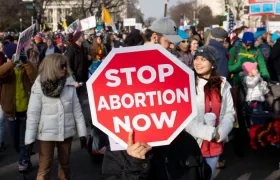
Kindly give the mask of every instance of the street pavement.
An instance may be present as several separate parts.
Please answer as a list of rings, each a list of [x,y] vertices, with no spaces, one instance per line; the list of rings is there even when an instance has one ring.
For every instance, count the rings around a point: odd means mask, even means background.
[[[246,152],[246,156],[242,158],[237,157],[232,150],[232,146],[229,142],[226,146],[225,155],[227,166],[224,170],[217,170],[216,175],[216,180],[275,180],[280,179],[280,172],[279,168],[280,156],[280,149],[273,148],[269,148],[255,152],[254,152],[248,148]],[[75,138],[72,148],[71,163],[71,176],[72,180],[96,180],[100,179],[101,165],[93,164],[89,155],[86,150],[81,150],[78,138]],[[0,180],[16,180],[18,175],[17,168],[17,155],[11,147],[8,147],[5,152],[0,153]],[[28,180],[36,180],[36,173],[38,166],[38,155],[32,156],[32,161],[34,166],[34,170],[28,174]],[[55,158],[54,163],[52,171],[50,180],[57,180],[57,161]],[[5,138],[7,143],[11,143],[8,133],[7,132]]]

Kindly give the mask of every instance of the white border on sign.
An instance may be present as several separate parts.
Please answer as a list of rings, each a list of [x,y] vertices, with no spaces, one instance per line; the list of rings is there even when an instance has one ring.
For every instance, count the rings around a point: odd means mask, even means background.
[[[137,46],[113,49],[103,61],[101,64],[92,75],[89,79],[86,84],[87,84],[88,95],[93,125],[101,130],[115,141],[125,148],[127,148],[127,144],[108,129],[99,123],[96,112],[96,107],[94,101],[94,93],[92,88],[92,84],[105,68],[111,60],[116,54],[124,53],[137,52],[152,50],[157,50],[163,54],[184,71],[189,74],[189,81],[191,86],[190,87],[190,97],[192,104],[192,112],[184,122],[167,140],[149,143],[149,145],[154,146],[158,146],[169,145],[187,126],[192,120],[196,117],[197,113],[196,97],[195,82],[194,72],[187,66],[168,51],[159,45],[144,45],[142,46]]]

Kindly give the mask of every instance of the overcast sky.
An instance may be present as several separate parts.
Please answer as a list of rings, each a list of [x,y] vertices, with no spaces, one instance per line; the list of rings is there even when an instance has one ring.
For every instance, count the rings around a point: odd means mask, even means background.
[[[165,4],[166,0],[139,0],[139,5],[140,3],[141,10],[145,17],[145,18],[152,17],[163,17],[164,15],[164,2]],[[168,9],[172,6],[177,4],[179,1],[184,2],[190,1],[188,0],[169,0],[168,7],[169,5]]]

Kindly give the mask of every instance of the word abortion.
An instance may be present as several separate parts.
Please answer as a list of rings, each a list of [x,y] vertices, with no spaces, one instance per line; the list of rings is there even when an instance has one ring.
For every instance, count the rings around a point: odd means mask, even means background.
[[[189,102],[189,99],[188,88],[185,88],[182,90],[178,88],[174,90],[168,89],[162,92],[160,91],[153,91],[142,93],[137,93],[131,94],[127,93],[121,96],[117,95],[109,95],[108,99],[104,97],[106,96],[100,96],[97,110],[100,111],[104,109],[109,110],[117,110],[123,108],[129,109],[134,107],[138,108],[142,107],[159,106],[163,105],[164,104],[168,104],[168,105],[176,103]]]

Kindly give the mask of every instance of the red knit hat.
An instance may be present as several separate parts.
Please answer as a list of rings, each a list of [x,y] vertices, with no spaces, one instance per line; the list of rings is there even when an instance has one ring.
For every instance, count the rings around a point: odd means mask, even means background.
[[[43,40],[43,36],[41,34],[37,34],[34,38],[34,40],[38,41],[42,41]]]
[[[242,67],[243,71],[247,74],[251,72],[252,70],[257,69],[258,63],[254,62],[256,63],[248,62],[244,62],[246,63],[243,63]]]
[[[73,34],[73,42],[76,42],[83,34],[83,32],[81,31],[75,31]]]

